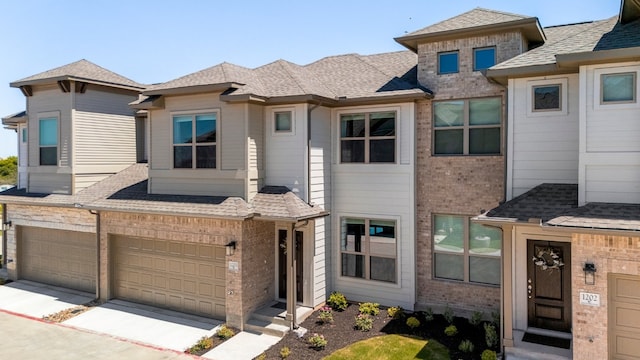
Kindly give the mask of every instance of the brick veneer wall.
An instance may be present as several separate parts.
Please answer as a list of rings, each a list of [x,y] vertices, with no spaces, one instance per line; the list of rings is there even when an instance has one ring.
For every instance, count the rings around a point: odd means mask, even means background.
[[[240,251],[242,255],[241,265],[244,269],[242,272],[242,306],[244,317],[244,324],[248,320],[247,318],[253,311],[267,303],[273,301],[275,297],[275,225],[273,222],[250,220],[243,223],[243,237],[240,243]]]
[[[473,216],[497,206],[504,198],[505,186],[505,144],[504,127],[506,115],[505,87],[491,83],[479,71],[473,71],[473,47],[496,46],[497,61],[501,62],[520,54],[524,48],[521,33],[512,32],[422,44],[418,45],[418,81],[435,93],[434,100],[447,100],[494,96],[503,97],[502,156],[432,156],[432,101],[417,102],[416,160],[417,244],[417,278],[416,305],[418,309],[428,307],[440,309],[447,305],[458,310],[470,310],[494,311],[499,309],[500,292],[498,287],[435,279],[433,273],[433,260],[432,223],[434,214],[444,214]],[[445,51],[459,50],[459,73],[443,75],[437,73],[437,53]]]
[[[34,206],[7,204],[7,216],[9,221],[12,221],[12,226],[7,232],[7,254],[5,255],[8,261],[7,268],[9,278],[13,280],[17,280],[18,274],[18,261],[16,231],[17,227],[22,226],[36,227],[53,229],[95,233],[96,226],[96,217],[87,210],[69,208],[42,206]]]
[[[608,359],[608,275],[612,273],[640,276],[640,237],[581,234],[572,234],[572,284],[573,344],[573,359]],[[586,261],[594,262],[597,268],[595,285],[586,285],[582,268]],[[596,293],[600,295],[600,307],[589,306],[580,304],[580,292]]]

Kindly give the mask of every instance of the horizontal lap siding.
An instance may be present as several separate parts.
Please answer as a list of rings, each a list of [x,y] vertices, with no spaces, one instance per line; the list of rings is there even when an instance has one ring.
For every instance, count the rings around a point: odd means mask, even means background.
[[[133,116],[114,115],[101,113],[76,111],[74,116],[75,132],[75,146],[76,152],[75,161],[76,165],[89,167],[99,165],[118,165],[127,166],[136,162],[136,149],[135,120]]]
[[[579,140],[578,103],[578,77],[574,74],[560,76],[556,78],[545,78],[551,84],[562,81],[566,81],[566,89],[568,109],[558,112],[532,113],[530,100],[532,86],[541,84],[536,82],[544,78],[515,79],[514,83],[514,96],[510,99],[510,105],[513,115],[511,129],[513,141],[512,157],[509,164],[512,180],[510,184],[513,198],[542,183],[578,183],[578,144]]]
[[[247,200],[250,201],[260,189],[261,186],[264,181],[264,111],[262,106],[248,104],[248,137],[247,141],[248,151],[247,167],[248,171],[248,177]]]
[[[71,174],[41,173],[31,173],[28,178],[29,183],[28,188],[29,192],[34,193],[48,193],[71,194]]]

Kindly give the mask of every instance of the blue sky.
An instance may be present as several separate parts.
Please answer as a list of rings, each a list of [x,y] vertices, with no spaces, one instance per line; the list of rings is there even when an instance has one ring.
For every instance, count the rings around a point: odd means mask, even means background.
[[[404,50],[392,39],[478,7],[538,17],[543,26],[548,26],[608,18],[617,14],[620,6],[620,0],[537,0],[533,1],[495,0],[465,0],[443,1],[411,0],[329,0],[315,1],[293,0],[281,1],[249,0],[241,1],[177,0],[173,1],[149,0],[22,0],[0,2],[0,117],[24,110],[26,101],[20,91],[9,87],[10,82],[84,58],[110,70],[142,83],[163,82],[225,61],[252,68],[281,59],[303,65],[327,56],[349,53],[368,54]],[[15,133],[0,128],[0,158],[17,154]]]

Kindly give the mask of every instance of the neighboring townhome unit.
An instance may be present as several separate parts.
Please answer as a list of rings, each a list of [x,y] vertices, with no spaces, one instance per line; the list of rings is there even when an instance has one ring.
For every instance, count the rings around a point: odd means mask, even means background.
[[[509,356],[527,348],[526,338],[535,333],[555,338],[569,349],[562,354],[577,359],[637,359],[640,352],[640,155],[640,83],[640,3],[624,0],[619,16],[605,20],[544,28],[548,40],[543,46],[489,69],[487,76],[508,86],[507,202],[478,217],[476,222],[503,228],[502,284],[503,343]],[[553,352],[550,348],[538,345],[535,352]]]

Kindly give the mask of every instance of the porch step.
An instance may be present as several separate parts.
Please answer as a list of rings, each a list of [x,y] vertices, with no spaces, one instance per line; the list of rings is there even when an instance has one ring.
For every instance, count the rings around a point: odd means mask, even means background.
[[[254,313],[247,323],[245,323],[244,329],[246,331],[282,337],[290,330],[288,326],[283,325],[279,324],[269,321],[262,320],[254,318],[255,314]]]
[[[266,314],[256,312],[251,315],[252,320],[253,319],[258,320],[263,322],[272,323],[274,324],[283,326],[288,328],[289,326],[288,322],[283,318],[285,317],[277,316],[270,316]]]
[[[506,360],[570,360],[573,358],[566,356],[555,354],[539,352],[534,350],[528,349],[519,348],[507,347],[504,352],[505,357],[503,358]],[[546,348],[546,346],[540,346]]]

